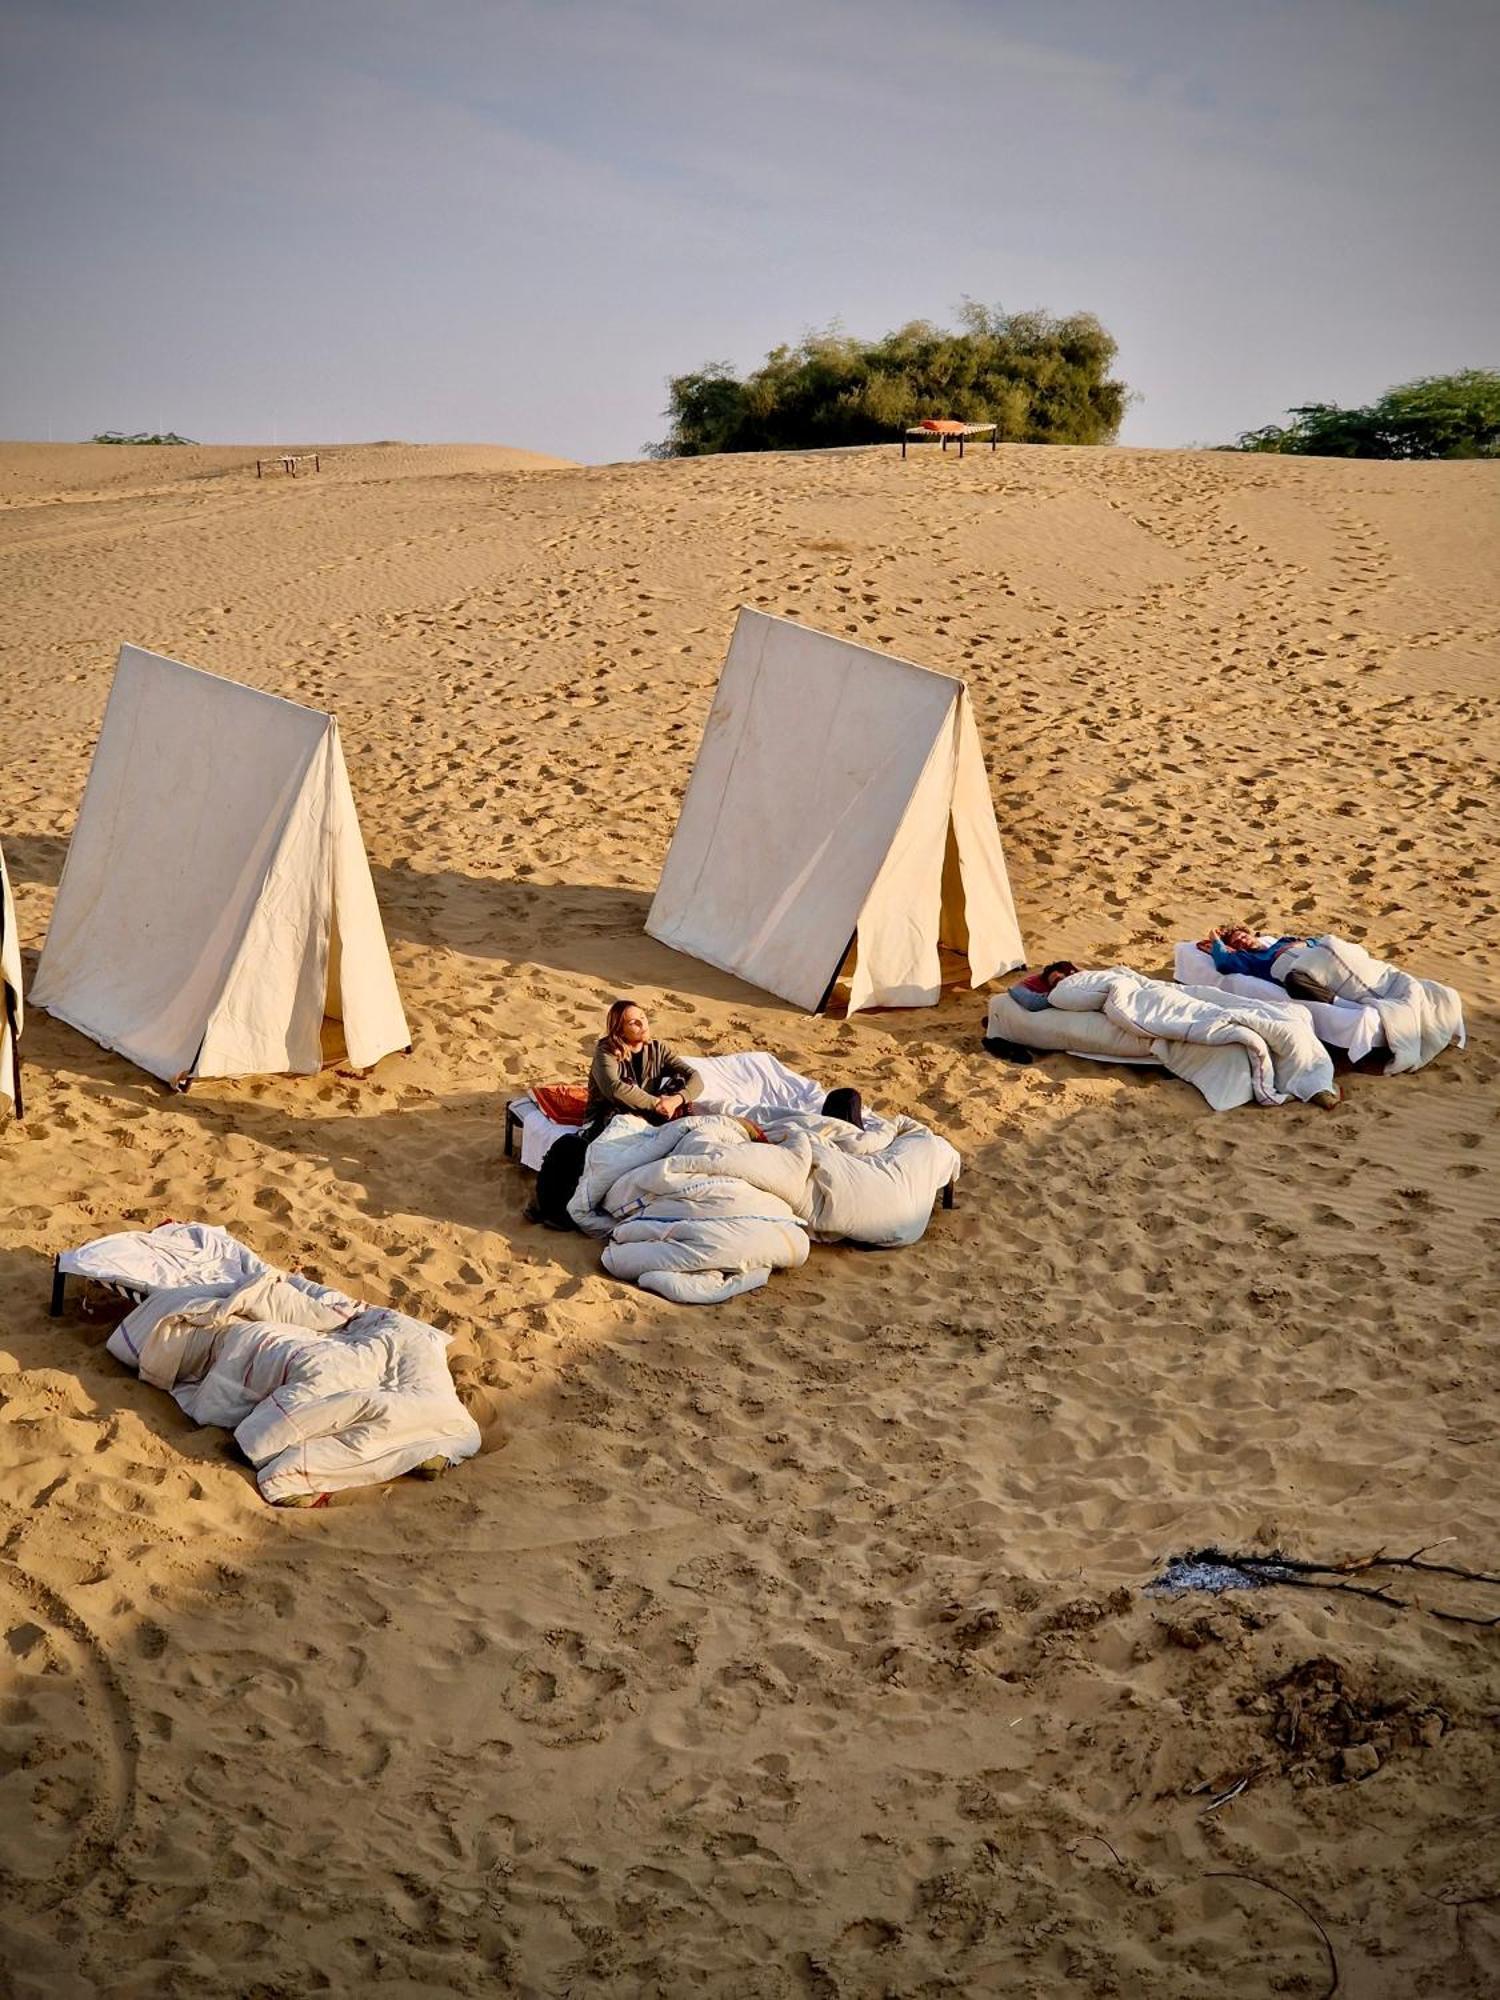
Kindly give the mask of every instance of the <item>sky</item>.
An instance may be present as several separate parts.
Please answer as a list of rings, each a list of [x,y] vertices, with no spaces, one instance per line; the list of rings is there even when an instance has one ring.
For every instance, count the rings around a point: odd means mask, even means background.
[[[831,324],[870,338],[916,318],[949,324],[965,296],[1002,308],[1095,313],[1119,343],[1118,371],[1134,393],[1121,441],[1141,445],[1220,444],[1309,400],[1358,403],[1411,376],[1500,363],[1500,0],[463,0],[0,0],[0,437],[82,439],[101,429],[172,429],[206,442],[470,441],[517,445],[593,462],[626,459],[663,433],[667,378],[714,359],[747,372],[775,345]]]

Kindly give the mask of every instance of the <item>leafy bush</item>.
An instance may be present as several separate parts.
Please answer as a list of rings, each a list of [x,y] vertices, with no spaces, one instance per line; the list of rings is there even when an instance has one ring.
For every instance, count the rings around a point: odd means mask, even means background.
[[[1471,369],[1449,375],[1425,377],[1391,389],[1367,408],[1346,409],[1330,404],[1302,405],[1288,412],[1293,421],[1285,427],[1273,425],[1241,435],[1235,448],[1243,451],[1387,459],[1452,459],[1500,455],[1500,371]]]
[[[1008,314],[967,301],[961,313],[962,331],[951,332],[918,320],[869,343],[831,329],[772,350],[762,367],[741,381],[726,362],[713,362],[669,381],[669,437],[644,449],[658,459],[731,451],[784,450],[863,444],[882,440],[928,417],[997,424],[1002,441],[1089,444],[1113,440],[1128,400],[1125,385],[1107,374],[1117,354],[1116,343],[1093,316],[1080,314],[1058,320],[1042,312]]]
[[[104,432],[96,435],[90,439],[90,443],[113,445],[161,445],[182,446],[191,445],[197,442],[175,433],[151,434],[146,433],[126,434],[115,432]]]

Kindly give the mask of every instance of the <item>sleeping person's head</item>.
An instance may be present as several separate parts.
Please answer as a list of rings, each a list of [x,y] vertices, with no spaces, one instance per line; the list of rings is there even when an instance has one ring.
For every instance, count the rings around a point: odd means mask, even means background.
[[[1079,968],[1072,961],[1060,960],[1051,962],[1043,967],[1038,979],[1040,990],[1050,993],[1063,979],[1077,972]]]
[[[851,1087],[839,1087],[829,1092],[824,1099],[822,1110],[823,1116],[846,1122],[862,1130],[864,1126],[861,1097],[859,1092]]]

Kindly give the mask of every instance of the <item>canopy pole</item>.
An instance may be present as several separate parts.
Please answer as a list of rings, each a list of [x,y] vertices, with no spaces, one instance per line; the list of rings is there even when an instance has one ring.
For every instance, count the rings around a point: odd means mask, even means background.
[[[812,1011],[817,1015],[823,1014],[828,1006],[840,972],[851,951],[857,943],[857,929],[850,936],[836,963],[833,971],[816,1008]]]

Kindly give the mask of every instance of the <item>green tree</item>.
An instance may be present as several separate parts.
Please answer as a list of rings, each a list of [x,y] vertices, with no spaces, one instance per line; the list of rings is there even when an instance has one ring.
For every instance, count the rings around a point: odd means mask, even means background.
[[[162,445],[187,446],[197,442],[175,433],[151,433],[125,434],[117,432],[106,432],[94,435],[89,441],[96,444],[127,445]]]
[[[1308,455],[1418,460],[1467,458],[1500,454],[1500,371],[1469,369],[1448,375],[1426,377],[1392,388],[1369,407],[1348,409],[1328,404],[1302,405],[1288,412],[1292,420],[1287,426],[1272,425],[1241,435],[1235,448],[1245,451]]]
[[[929,416],[997,424],[1004,441],[1091,444],[1113,440],[1128,400],[1125,386],[1108,375],[1118,350],[1110,335],[1088,314],[1059,319],[1040,312],[1011,314],[966,300],[957,332],[917,320],[869,343],[830,328],[772,350],[761,367],[740,381],[723,362],[669,380],[669,435],[646,451],[662,459],[725,451],[781,450],[878,442]]]

